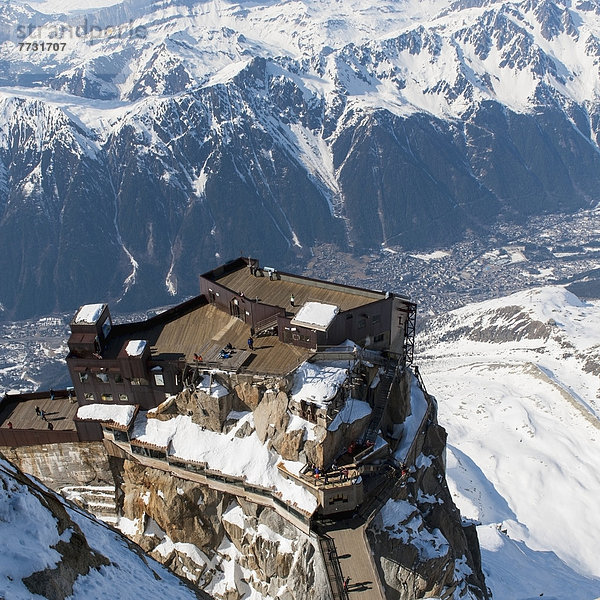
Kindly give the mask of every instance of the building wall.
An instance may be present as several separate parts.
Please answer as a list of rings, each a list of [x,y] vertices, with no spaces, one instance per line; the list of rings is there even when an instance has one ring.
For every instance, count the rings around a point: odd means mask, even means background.
[[[50,444],[60,444],[70,442],[79,442],[80,440],[77,431],[63,431],[59,430],[55,431],[27,429],[20,430],[4,428],[0,428],[0,446],[7,447],[15,447],[32,446]]]
[[[59,444],[47,444],[23,447],[2,448],[2,452],[8,460],[17,466],[24,472],[34,476],[53,489],[59,491],[66,486],[90,486],[97,485],[114,486],[114,481],[103,442],[77,443],[64,442]]]
[[[409,311],[406,301],[399,298],[394,298],[392,309],[391,330],[391,337],[389,347],[391,352],[399,355],[403,353],[403,347],[406,331],[406,327]]]
[[[260,322],[275,315],[285,315],[285,311],[283,308],[258,302],[232,291],[218,283],[201,277],[200,281],[201,293],[208,299],[209,303],[213,304],[228,314],[232,314],[236,316],[246,323],[251,327],[255,329]]]
[[[291,318],[278,316],[278,334],[280,341],[304,348],[317,350],[318,342],[318,334],[316,331],[306,328],[291,325]]]
[[[182,388],[182,374],[179,362],[162,361],[157,363],[131,357],[127,359],[118,358],[114,360],[87,358],[89,359],[68,358],[67,363],[79,404],[83,405],[104,402],[118,404],[138,404],[144,409],[153,408],[165,400],[166,396],[178,393]],[[157,385],[156,375],[161,374],[165,385]],[[153,372],[152,368],[158,365],[163,369],[161,373]],[[135,382],[140,380],[141,384],[136,386]],[[87,377],[84,382],[81,377]]]
[[[339,313],[334,319],[327,331],[319,333],[319,345],[334,345],[339,344],[348,339],[352,340],[362,346],[378,348],[386,348],[389,343],[392,314],[392,306],[393,298],[391,297]]]

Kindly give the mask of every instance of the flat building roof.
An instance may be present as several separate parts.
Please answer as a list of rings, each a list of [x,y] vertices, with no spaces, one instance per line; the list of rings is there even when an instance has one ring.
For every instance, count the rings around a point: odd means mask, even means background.
[[[259,267],[256,271],[250,269],[246,259],[239,259],[222,269],[217,269],[202,276],[206,279],[214,281],[236,293],[242,293],[251,300],[257,299],[261,303],[285,308],[287,312],[295,314],[306,302],[317,302],[336,306],[342,311],[349,310],[384,299],[387,295],[383,292],[370,290],[302,277],[266,267]],[[294,299],[294,307],[289,303],[292,295]]]

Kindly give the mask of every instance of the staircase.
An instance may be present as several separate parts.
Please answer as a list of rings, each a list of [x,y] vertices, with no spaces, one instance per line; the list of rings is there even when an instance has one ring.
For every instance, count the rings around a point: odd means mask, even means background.
[[[363,445],[369,442],[375,443],[383,414],[387,405],[388,400],[392,384],[395,378],[395,372],[393,368],[388,367],[380,377],[380,382],[378,386],[370,421],[361,440]]]
[[[260,321],[255,325],[254,332],[255,336],[259,336],[277,327],[277,319],[278,315],[276,314],[271,316],[264,319]]]
[[[73,502],[98,518],[105,522],[113,524],[117,522],[117,510],[115,496],[115,488],[112,486],[69,486],[61,489],[60,492],[65,498]]]

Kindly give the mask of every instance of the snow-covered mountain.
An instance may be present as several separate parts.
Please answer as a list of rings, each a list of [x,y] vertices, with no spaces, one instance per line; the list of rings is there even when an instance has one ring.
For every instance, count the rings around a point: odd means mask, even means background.
[[[463,516],[477,521],[484,575],[495,600],[513,600],[537,597],[591,600],[600,597],[600,570],[596,554],[600,528],[597,504],[600,488],[600,302],[585,303],[561,287],[545,287],[458,309],[429,323],[426,334],[420,337],[418,361],[429,391],[438,397],[440,422],[448,431],[447,475],[450,487]]]
[[[2,560],[0,564],[0,597],[13,600],[37,598],[80,598],[84,599],[116,597],[126,598],[145,597],[160,597],[166,600],[209,598],[204,592],[194,591],[159,563],[150,558],[125,538],[99,521],[66,501],[43,485],[20,472],[0,457],[0,532],[3,541]]]
[[[597,203],[599,183],[600,4],[595,0],[496,2],[489,0],[450,3],[446,0],[371,3],[360,0],[164,1],[149,3],[139,1],[74,3],[47,0],[29,3],[0,3],[0,262],[3,274],[0,299],[7,316],[15,317],[72,307],[89,300],[122,298],[125,306],[159,304],[171,296],[195,293],[195,274],[240,252],[283,264],[308,257],[311,246],[327,242],[361,250],[387,244],[411,249],[453,243],[467,232],[484,235],[492,222],[551,211],[568,211]]]

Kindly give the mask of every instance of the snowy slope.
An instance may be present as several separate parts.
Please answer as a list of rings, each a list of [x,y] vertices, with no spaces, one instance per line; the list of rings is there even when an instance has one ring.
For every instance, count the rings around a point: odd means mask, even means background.
[[[584,303],[561,287],[537,289],[465,307],[433,320],[419,340],[419,362],[428,389],[439,400],[439,421],[448,431],[448,481],[463,516],[478,521],[484,573],[496,600],[512,600],[536,597],[590,600],[600,596],[600,569],[597,557],[597,543],[600,538],[600,516],[597,509],[600,492],[600,302]]]
[[[113,597],[131,598],[140,597],[159,597],[165,600],[207,598],[206,594],[196,594],[159,563],[134,550],[132,545],[117,533],[92,517],[69,504],[39,483],[30,480],[4,460],[0,458],[0,532],[3,542],[0,566],[0,597],[13,600],[49,597],[55,598],[66,597],[86,600]]]
[[[103,93],[131,99],[180,91],[229,79],[252,56],[260,56],[292,65],[309,89],[324,94],[344,92],[353,106],[381,106],[399,114],[422,111],[442,116],[458,116],[476,100],[497,100],[517,111],[533,109],[540,86],[576,103],[596,102],[600,86],[600,12],[596,2],[482,2],[451,2],[447,0],[371,3],[360,0],[341,3],[334,0],[244,3],[226,1],[153,3],[100,1],[83,4],[48,1],[31,4],[40,13],[26,23],[18,22],[1,48],[0,57],[12,63],[13,73],[35,70],[55,80],[49,87],[69,89],[73,94],[87,96],[91,88],[68,86],[77,78],[105,89]],[[19,47],[20,41],[67,40],[66,50],[24,53]],[[17,26],[25,24],[27,36]],[[30,22],[38,27],[29,33]]]
[[[327,243],[368,252],[384,243],[418,251],[450,246],[470,233],[484,237],[498,219],[516,220],[540,213],[566,212],[597,205],[600,186],[600,10],[598,1],[411,1],[322,0],[192,1],[93,0],[84,4],[46,0],[33,3],[13,2],[0,5],[0,255],[0,302],[13,319],[98,300],[100,289],[129,308],[161,304],[196,293],[190,273],[204,272],[235,252],[289,265],[307,259],[313,247]],[[100,285],[92,271],[110,272]],[[33,229],[37,244],[29,244],[25,229]]]

